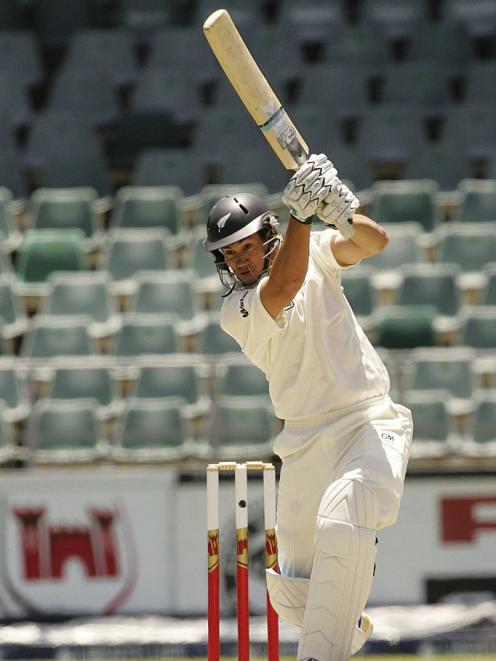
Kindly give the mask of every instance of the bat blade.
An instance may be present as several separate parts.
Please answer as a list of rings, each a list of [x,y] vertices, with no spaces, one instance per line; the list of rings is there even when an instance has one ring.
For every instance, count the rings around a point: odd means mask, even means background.
[[[286,112],[281,103],[257,65],[227,11],[220,9],[211,14],[204,23],[203,30],[212,50],[224,72],[244,105],[284,166],[290,170],[296,170],[307,160],[309,153],[308,147]]]

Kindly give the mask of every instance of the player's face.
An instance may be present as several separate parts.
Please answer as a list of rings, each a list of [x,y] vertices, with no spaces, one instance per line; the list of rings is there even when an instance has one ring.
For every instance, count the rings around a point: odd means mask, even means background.
[[[263,238],[257,233],[246,238],[231,244],[227,246],[222,250],[227,264],[242,283],[244,285],[250,285],[255,283],[260,276],[264,268],[266,247]]]

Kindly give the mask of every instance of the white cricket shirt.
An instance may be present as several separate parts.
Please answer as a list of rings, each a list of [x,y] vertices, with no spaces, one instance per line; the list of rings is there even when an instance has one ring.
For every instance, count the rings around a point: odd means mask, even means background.
[[[349,414],[362,412],[383,401],[389,390],[389,378],[385,367],[357,321],[343,292],[341,281],[341,269],[331,251],[330,241],[336,230],[329,229],[311,234],[309,266],[304,283],[289,307],[275,321],[265,309],[260,298],[260,282],[254,289],[236,290],[225,300],[221,310],[220,321],[222,328],[239,343],[244,354],[265,373],[269,381],[269,389],[276,415],[291,425],[312,425],[324,419],[329,423],[347,418]]]

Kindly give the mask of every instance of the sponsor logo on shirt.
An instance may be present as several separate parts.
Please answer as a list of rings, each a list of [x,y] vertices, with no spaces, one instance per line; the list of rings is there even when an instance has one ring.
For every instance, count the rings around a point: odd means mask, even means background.
[[[243,318],[247,318],[249,315],[249,313],[244,304],[244,300],[248,292],[245,292],[241,298],[239,302],[239,309],[240,313]]]

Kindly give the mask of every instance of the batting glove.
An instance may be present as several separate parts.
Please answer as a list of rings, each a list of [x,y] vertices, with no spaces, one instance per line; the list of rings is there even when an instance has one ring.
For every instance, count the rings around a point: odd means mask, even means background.
[[[292,216],[303,223],[310,223],[320,206],[330,193],[332,184],[337,178],[337,172],[332,163],[324,154],[310,156],[308,160],[298,170],[291,178],[284,190],[282,196],[282,201],[288,208]]]
[[[331,226],[338,229],[345,239],[350,238],[354,235],[354,230],[352,224],[352,216],[360,205],[359,200],[349,188],[337,178],[332,184],[330,192],[317,212],[319,218]]]

